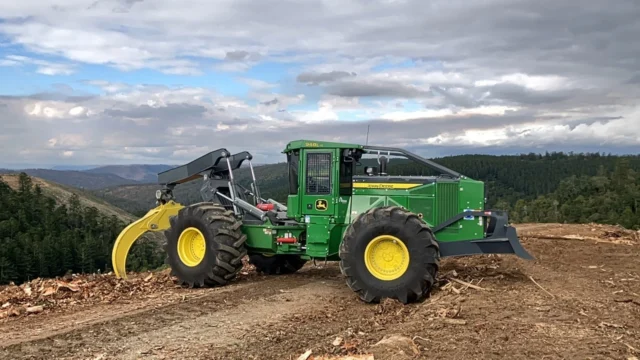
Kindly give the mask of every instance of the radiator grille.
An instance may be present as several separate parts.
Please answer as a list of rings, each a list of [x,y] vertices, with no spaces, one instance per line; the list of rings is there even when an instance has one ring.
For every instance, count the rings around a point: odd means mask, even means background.
[[[436,195],[437,209],[436,224],[439,224],[456,215],[459,213],[459,206],[458,201],[459,191],[457,183],[437,183],[437,190]]]

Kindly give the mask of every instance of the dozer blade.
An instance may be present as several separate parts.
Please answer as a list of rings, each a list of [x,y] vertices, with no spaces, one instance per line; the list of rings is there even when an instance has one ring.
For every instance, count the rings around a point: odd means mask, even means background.
[[[170,201],[151,210],[143,217],[127,226],[119,235],[114,244],[112,252],[112,266],[117,277],[126,279],[126,262],[129,251],[135,241],[139,239],[142,235],[148,231],[162,231],[168,229],[170,226],[169,218],[177,214],[184,206],[176,202]]]
[[[521,245],[516,229],[509,224],[507,212],[500,210],[489,210],[476,211],[466,211],[455,216],[434,228],[434,232],[439,231],[461,219],[465,216],[475,216],[489,218],[492,224],[490,232],[487,237],[483,239],[446,242],[439,242],[441,257],[458,256],[465,256],[481,254],[514,254],[519,257],[528,260],[532,260],[536,259]]]

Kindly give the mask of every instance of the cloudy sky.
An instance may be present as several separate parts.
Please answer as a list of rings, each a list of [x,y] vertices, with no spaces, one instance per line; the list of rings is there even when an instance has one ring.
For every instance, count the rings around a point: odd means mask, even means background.
[[[367,125],[371,125],[370,143],[405,147],[427,156],[467,153],[515,153],[551,150],[627,153],[640,151],[640,4],[635,0],[598,1],[526,0],[334,0],[302,1],[194,0],[187,2],[168,0],[72,0],[49,2],[24,0],[0,2],[0,166],[73,164],[180,163],[222,146],[232,151],[250,150],[260,163],[284,160],[280,151],[288,141],[301,138],[364,143]]]

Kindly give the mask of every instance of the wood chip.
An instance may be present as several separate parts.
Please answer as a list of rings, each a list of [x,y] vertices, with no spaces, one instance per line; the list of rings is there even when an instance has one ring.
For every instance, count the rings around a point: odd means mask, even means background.
[[[298,357],[297,360],[306,360],[311,356],[312,350],[307,350],[307,351]]]
[[[615,302],[622,303],[631,303],[640,306],[640,302],[639,300],[631,299],[614,299]]]
[[[458,319],[446,318],[441,319],[446,323],[456,325],[465,325],[467,324],[466,320]]]
[[[529,278],[532,282],[546,293],[552,297],[553,298],[555,298],[555,295],[554,295],[548,291],[535,281],[532,276],[529,276]]]
[[[44,310],[43,306],[31,306],[33,307],[28,307],[26,310],[26,312],[31,314],[32,313],[39,313],[43,311]]]
[[[375,360],[374,355],[370,354],[362,354],[358,355],[350,355],[334,357],[335,356],[326,356],[314,357],[313,360]]]
[[[468,287],[471,288],[482,291],[489,291],[489,289],[483,288],[479,286],[478,286],[458,279],[452,278],[449,280],[456,282],[460,284]]]
[[[601,322],[599,325],[599,326],[604,327],[619,328],[623,328],[623,326],[621,325],[605,322]]]
[[[628,349],[635,353],[640,353],[640,350],[637,349],[627,343],[623,343],[624,345],[628,347]]]
[[[42,295],[45,296],[49,296],[55,294],[57,291],[55,287],[50,287],[46,288]]]
[[[58,289],[68,290],[73,292],[77,292],[81,290],[80,289],[79,286],[74,284],[58,281],[57,284]]]

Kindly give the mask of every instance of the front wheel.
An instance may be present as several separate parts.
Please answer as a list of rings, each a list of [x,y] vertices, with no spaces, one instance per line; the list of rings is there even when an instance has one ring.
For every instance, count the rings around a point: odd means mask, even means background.
[[[359,215],[346,231],[339,250],[341,272],[346,278],[347,285],[365,302],[376,303],[385,298],[396,299],[405,304],[422,300],[429,295],[431,288],[435,281],[440,259],[439,247],[431,229],[417,215],[402,208],[393,206],[376,208],[371,209]]]
[[[199,203],[181,209],[176,216],[170,218],[170,228],[164,232],[167,240],[165,249],[167,256],[167,262],[171,268],[171,273],[178,278],[179,283],[193,287],[215,286],[224,285],[231,281],[243,267],[242,259],[247,253],[245,246],[246,237],[241,230],[242,223],[234,217],[233,212],[227,210],[219,204],[211,203]]]

